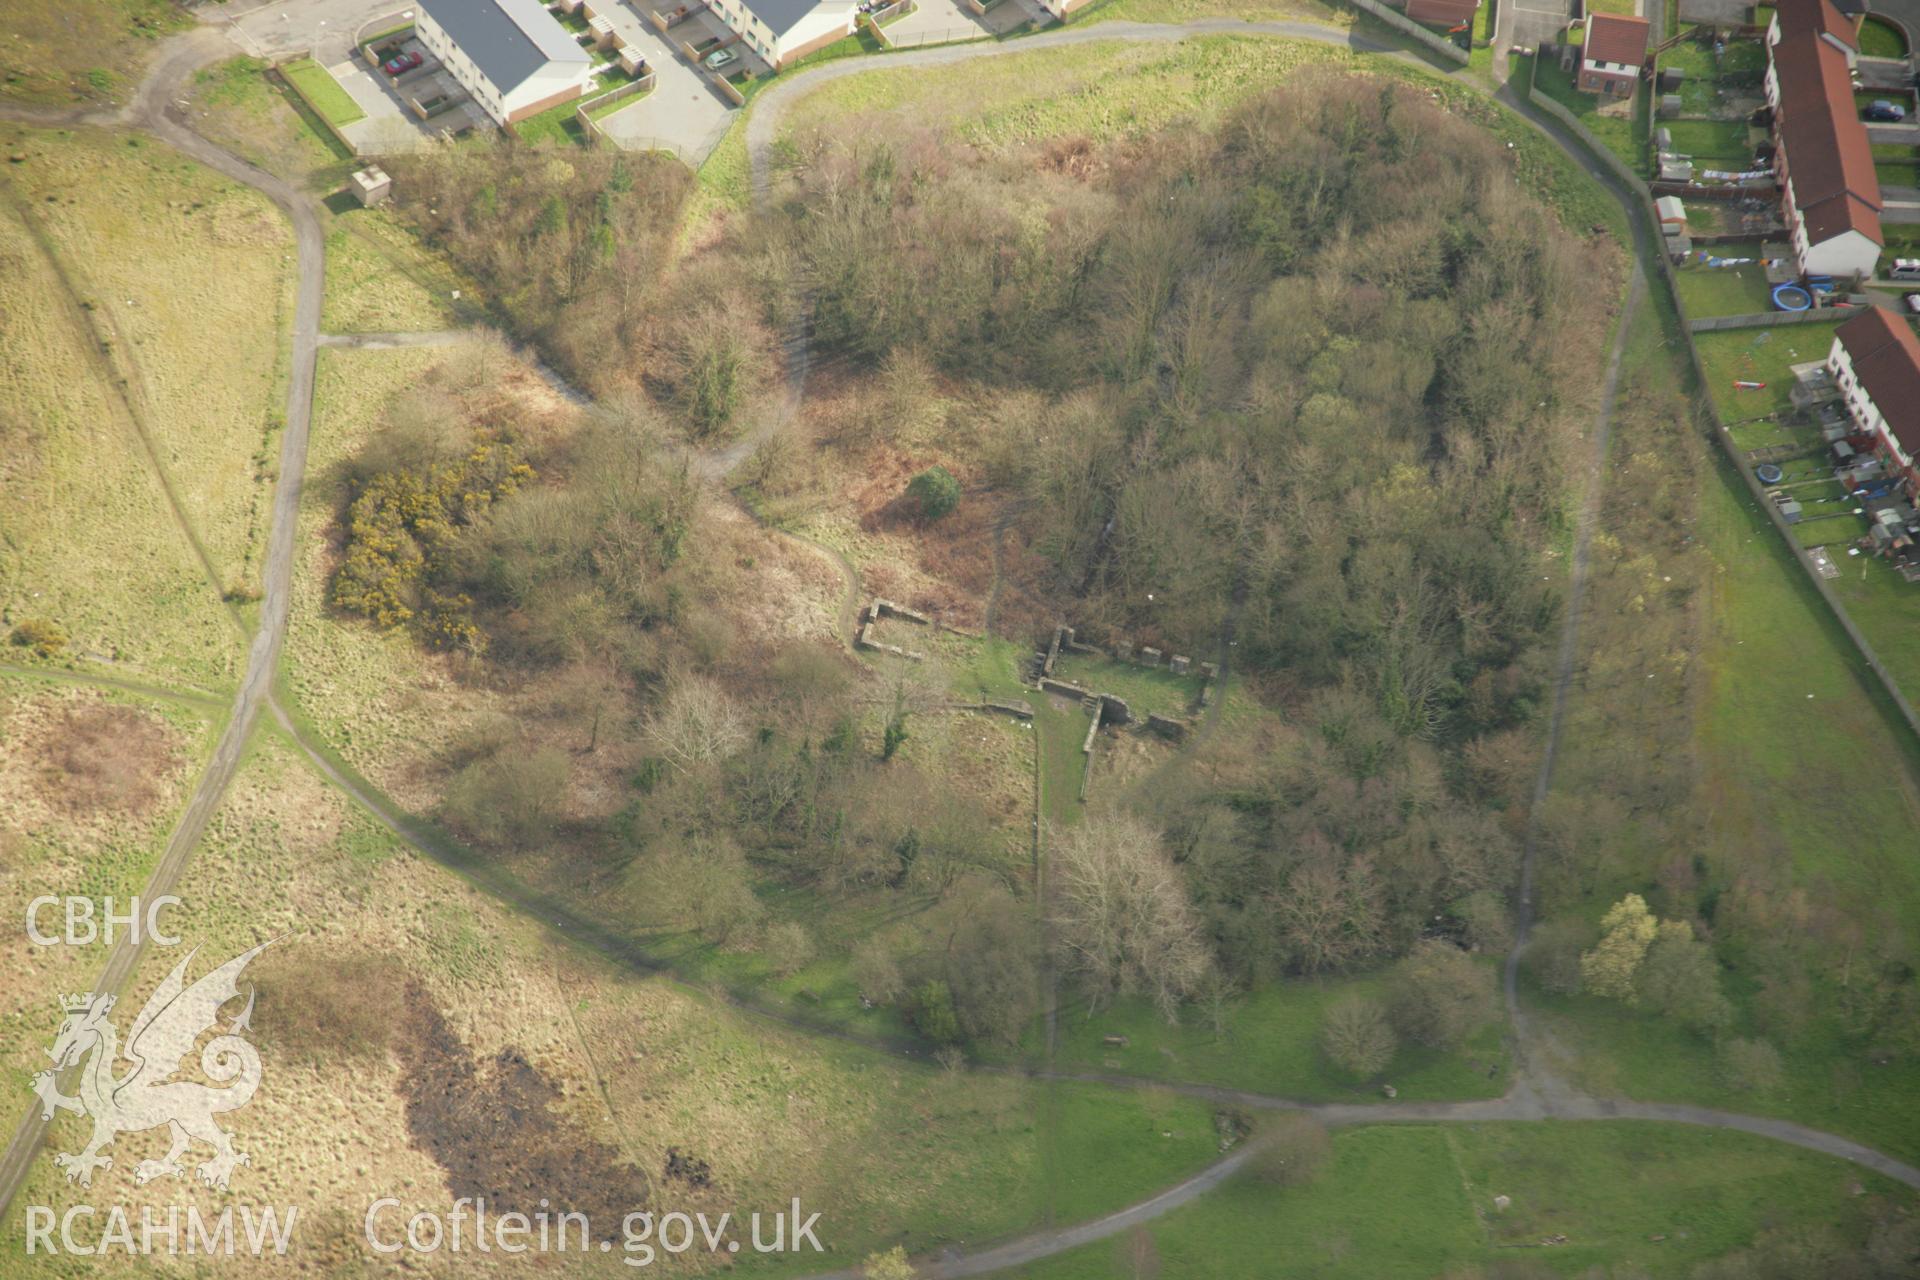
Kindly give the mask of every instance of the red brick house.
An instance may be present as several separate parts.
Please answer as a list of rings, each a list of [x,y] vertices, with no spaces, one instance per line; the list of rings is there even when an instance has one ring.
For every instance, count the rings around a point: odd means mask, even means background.
[[[1629,98],[1635,92],[1647,55],[1650,33],[1649,23],[1645,18],[1597,12],[1588,19],[1577,84],[1580,91],[1616,98]]]

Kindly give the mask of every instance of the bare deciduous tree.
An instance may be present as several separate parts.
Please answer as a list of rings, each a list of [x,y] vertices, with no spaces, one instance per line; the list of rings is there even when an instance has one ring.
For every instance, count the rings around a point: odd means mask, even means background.
[[[1096,1001],[1112,995],[1144,994],[1171,1020],[1180,1002],[1199,988],[1212,970],[1211,956],[1181,878],[1154,831],[1129,817],[1092,818],[1078,826],[1049,831],[1047,865],[1056,934],[1068,968],[1082,977]]]
[[[748,734],[745,716],[733,699],[714,681],[700,676],[682,676],[676,680],[664,701],[647,723],[647,735],[656,750],[676,768],[685,770],[725,760],[745,746]]]

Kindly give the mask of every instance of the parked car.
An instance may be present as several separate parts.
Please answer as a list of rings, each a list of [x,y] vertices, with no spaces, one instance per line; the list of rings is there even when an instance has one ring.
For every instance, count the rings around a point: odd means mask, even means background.
[[[392,58],[383,64],[383,70],[390,76],[396,77],[421,66],[424,60],[423,54],[416,49]]]
[[[1910,292],[1903,295],[1904,304],[1910,314],[1920,315],[1920,292]]]
[[[1905,106],[1890,100],[1876,99],[1869,104],[1863,113],[1865,120],[1877,122],[1900,122],[1905,120],[1907,113]]]
[[[732,48],[721,48],[708,55],[704,61],[708,69],[717,70],[726,67],[739,60],[739,55]]]
[[[1888,274],[1891,279],[1907,281],[1920,281],[1920,259],[1906,258],[1895,258]]]

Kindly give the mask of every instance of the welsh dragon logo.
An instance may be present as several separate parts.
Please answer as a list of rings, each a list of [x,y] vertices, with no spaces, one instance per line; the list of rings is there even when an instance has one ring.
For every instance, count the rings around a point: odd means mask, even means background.
[[[195,1141],[213,1148],[214,1156],[196,1168],[201,1181],[224,1190],[235,1166],[251,1164],[247,1155],[234,1149],[230,1135],[215,1123],[215,1116],[247,1105],[263,1075],[257,1050],[240,1034],[250,1029],[254,998],[249,986],[246,1006],[200,1051],[200,1069],[208,1079],[229,1087],[217,1088],[193,1081],[171,1079],[203,1033],[216,1027],[221,1006],[239,995],[238,975],[270,942],[242,953],[187,986],[185,974],[197,948],[179,963],[152,994],[133,1023],[122,1052],[116,1028],[108,1017],[116,1002],[112,995],[73,995],[60,998],[66,1015],[49,1055],[55,1066],[34,1076],[32,1086],[41,1101],[44,1120],[60,1108],[91,1117],[95,1128],[83,1151],[54,1156],[69,1181],[90,1187],[94,1171],[113,1163],[99,1152],[121,1134],[168,1126],[172,1144],[162,1160],[143,1160],[133,1172],[137,1184],[184,1173],[181,1158]],[[60,1093],[58,1072],[80,1067],[77,1097]],[[122,1055],[133,1066],[117,1078],[114,1068]]]

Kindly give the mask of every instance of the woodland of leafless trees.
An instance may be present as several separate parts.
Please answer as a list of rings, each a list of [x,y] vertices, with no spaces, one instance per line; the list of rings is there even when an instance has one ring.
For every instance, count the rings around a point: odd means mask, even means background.
[[[602,152],[453,151],[409,174],[407,212],[424,235],[491,284],[504,321],[595,392],[601,407],[557,441],[523,440],[509,422],[423,427],[401,408],[355,484],[373,493],[377,473],[410,470],[431,499],[439,457],[473,458],[477,443],[513,447],[474,474],[504,490],[482,510],[447,510],[405,530],[422,549],[398,595],[421,615],[458,611],[472,632],[422,627],[423,642],[466,644],[500,670],[583,668],[596,734],[607,708],[650,758],[619,821],[578,837],[638,928],[691,928],[721,946],[758,948],[776,973],[843,956],[866,996],[898,1005],[931,1039],[1016,1040],[1030,1020],[1043,948],[1091,1000],[1140,995],[1170,1014],[1263,981],[1402,965],[1390,1003],[1344,1010],[1340,1041],[1361,1075],[1400,1039],[1450,1046],[1486,1014],[1483,967],[1452,960],[1503,946],[1557,597],[1544,557],[1566,530],[1569,458],[1596,385],[1599,331],[1591,301],[1616,279],[1617,252],[1568,230],[1521,191],[1504,148],[1412,89],[1366,78],[1325,76],[1255,98],[1214,131],[1179,130],[1099,150],[1093,166],[1054,166],[1044,152],[987,156],[935,141],[802,140],[793,183],[777,201],[663,271],[681,188],[665,169]],[[811,437],[775,436],[742,469],[756,498],[774,507],[896,438],[947,439],[978,500],[996,502],[1045,564],[1054,598],[1090,631],[1155,637],[1194,655],[1227,658],[1292,727],[1273,749],[1207,759],[1047,836],[1054,893],[1035,904],[1023,831],[994,823],[958,784],[893,752],[944,691],[897,688],[817,647],[748,652],[703,622],[687,591],[710,541],[692,483],[664,442],[706,443],[765,420],[781,334],[804,309],[816,354],[859,385],[849,413]],[[450,761],[452,822],[509,844],[556,825],[537,801],[554,786],[514,786],[487,772],[554,768],[508,741],[474,743]],[[834,904],[890,902],[911,928],[838,931]],[[819,904],[803,922],[778,908],[790,889]],[[859,727],[877,714],[890,725],[882,746]]]

